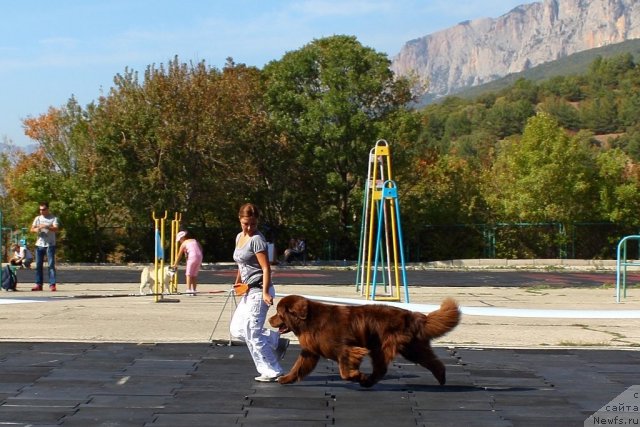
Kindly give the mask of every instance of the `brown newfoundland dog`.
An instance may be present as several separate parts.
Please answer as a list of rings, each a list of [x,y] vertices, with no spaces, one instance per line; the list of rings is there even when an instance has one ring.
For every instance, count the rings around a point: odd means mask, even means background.
[[[362,387],[371,387],[386,374],[388,365],[399,353],[408,360],[429,369],[441,385],[446,381],[445,366],[435,355],[430,345],[430,340],[439,337],[452,330],[459,322],[461,316],[457,303],[452,299],[444,300],[439,309],[427,315],[380,304],[370,304],[359,306],[344,306],[319,303],[297,295],[289,295],[278,301],[276,314],[269,318],[270,325],[282,333],[293,332],[299,339],[301,351],[291,371],[277,379],[279,383],[286,384],[301,380],[315,368],[320,357],[337,361],[341,379],[359,382]],[[359,370],[361,362],[366,355],[370,356],[372,363],[372,372],[368,375]]]

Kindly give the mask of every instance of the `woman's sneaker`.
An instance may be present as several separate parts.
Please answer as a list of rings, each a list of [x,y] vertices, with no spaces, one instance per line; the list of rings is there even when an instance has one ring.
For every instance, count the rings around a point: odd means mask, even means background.
[[[260,376],[253,378],[256,380],[254,381],[263,382],[277,382],[279,375],[277,376],[272,377],[264,375],[260,375]]]

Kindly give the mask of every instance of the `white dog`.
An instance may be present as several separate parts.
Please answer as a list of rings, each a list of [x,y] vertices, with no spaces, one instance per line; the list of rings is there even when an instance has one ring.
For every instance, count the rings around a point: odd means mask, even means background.
[[[141,295],[152,293],[154,292],[154,286],[155,278],[154,271],[153,267],[145,266],[142,271],[141,276],[140,285],[140,289],[139,291]],[[169,266],[165,266],[162,284],[163,287],[162,292],[165,293],[170,293],[170,285],[173,277],[175,273]]]

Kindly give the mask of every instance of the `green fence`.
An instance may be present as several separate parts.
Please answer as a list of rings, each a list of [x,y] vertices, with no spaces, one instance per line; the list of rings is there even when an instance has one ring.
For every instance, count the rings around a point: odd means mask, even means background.
[[[636,227],[607,223],[575,223],[565,227],[559,223],[501,223],[497,224],[476,224],[430,225],[412,234],[405,234],[406,255],[409,262],[423,262],[437,260],[487,258],[530,259],[534,258],[543,259],[569,258],[584,259],[616,259],[616,245],[622,237],[639,232]],[[640,244],[629,248],[630,257],[638,257]]]
[[[490,258],[523,259],[548,259],[565,258],[588,259],[616,259],[617,243],[625,236],[639,233],[638,227],[607,223],[577,223],[564,227],[557,223],[500,223],[496,224],[474,224],[430,225],[417,229],[403,228],[404,249],[406,262],[425,262],[438,260]],[[61,242],[60,259],[76,262],[152,262],[154,246],[153,227],[106,227],[94,231],[95,239],[87,234],[82,240],[69,236]],[[338,261],[354,261],[358,259],[358,237],[337,234],[328,236],[324,235],[308,236],[307,241],[310,260]],[[206,262],[231,262],[237,228],[190,227],[189,228],[203,245]],[[282,231],[275,240],[277,254],[281,257],[290,233]],[[635,242],[627,248],[629,258],[640,259],[640,242]],[[6,231],[0,234],[6,260],[6,250],[15,235]]]

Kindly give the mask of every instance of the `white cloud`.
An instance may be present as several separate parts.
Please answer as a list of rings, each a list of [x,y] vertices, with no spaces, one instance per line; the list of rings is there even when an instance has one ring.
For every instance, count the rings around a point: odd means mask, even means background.
[[[349,16],[356,15],[360,16],[364,14],[386,12],[393,10],[394,7],[398,7],[393,2],[383,1],[347,0],[340,0],[336,1],[328,0],[309,0],[292,4],[292,10],[299,12],[305,15],[309,18],[333,16]]]
[[[74,38],[68,37],[49,37],[51,38],[46,38],[39,40],[39,44],[44,46],[48,48],[53,48],[72,49],[78,47],[80,44],[78,40]]]

